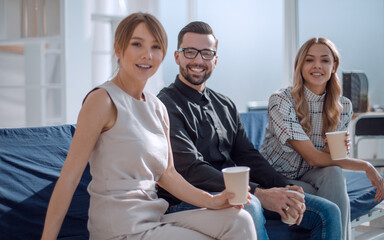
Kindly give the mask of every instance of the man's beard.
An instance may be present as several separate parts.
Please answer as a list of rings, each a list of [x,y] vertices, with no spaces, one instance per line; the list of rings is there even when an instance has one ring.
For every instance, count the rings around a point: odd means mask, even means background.
[[[181,66],[180,67],[180,72],[183,77],[190,83],[194,85],[200,85],[207,81],[207,80],[210,76],[212,72],[213,71],[207,72],[209,71],[205,71],[204,75],[202,76],[197,77],[199,78],[194,77],[193,78],[194,74],[188,73],[188,68],[192,68],[195,66],[204,67],[206,70],[206,67],[202,65],[187,65],[185,68]]]

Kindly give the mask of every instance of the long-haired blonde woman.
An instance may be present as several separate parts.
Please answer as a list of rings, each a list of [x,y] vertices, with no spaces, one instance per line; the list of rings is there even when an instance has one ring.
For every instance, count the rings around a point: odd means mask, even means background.
[[[324,38],[310,38],[299,50],[295,60],[293,86],[280,90],[269,98],[268,115],[269,121],[266,131],[266,136],[260,152],[276,170],[290,179],[294,184],[302,186],[305,192],[323,197],[335,203],[339,206],[341,213],[344,239],[348,239],[350,235],[350,206],[344,178],[341,168],[345,169],[365,171],[372,184],[378,190],[374,199],[378,201],[384,198],[384,188],[383,179],[374,167],[369,163],[363,160],[348,158],[341,160],[332,160],[325,139],[325,132],[346,130],[352,116],[352,106],[351,101],[341,95],[341,88],[340,81],[336,73],[339,65],[340,57],[335,45],[329,40]]]

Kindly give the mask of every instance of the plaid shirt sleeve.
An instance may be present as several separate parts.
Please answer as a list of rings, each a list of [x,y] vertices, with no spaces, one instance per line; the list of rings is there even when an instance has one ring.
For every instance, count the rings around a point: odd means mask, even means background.
[[[348,130],[348,127],[353,115],[353,110],[351,101],[347,98],[342,96],[340,100],[343,108],[343,110],[340,117],[340,121],[337,127],[338,132],[339,131],[343,131]]]
[[[310,140],[300,124],[294,108],[293,99],[289,95],[285,94],[273,94],[269,100],[269,104],[268,108],[269,112],[269,121],[270,127],[273,131],[282,146],[283,150],[287,152],[291,152],[295,150],[291,146],[291,145],[286,141],[290,139],[295,140]]]

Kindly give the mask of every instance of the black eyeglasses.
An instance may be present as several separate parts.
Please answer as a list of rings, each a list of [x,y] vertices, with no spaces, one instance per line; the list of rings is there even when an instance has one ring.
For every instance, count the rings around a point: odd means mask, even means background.
[[[194,59],[200,52],[201,57],[205,60],[212,60],[216,55],[216,51],[211,50],[207,49],[200,50],[193,48],[181,48],[177,50],[179,51],[177,52],[183,52],[185,57],[189,59]]]

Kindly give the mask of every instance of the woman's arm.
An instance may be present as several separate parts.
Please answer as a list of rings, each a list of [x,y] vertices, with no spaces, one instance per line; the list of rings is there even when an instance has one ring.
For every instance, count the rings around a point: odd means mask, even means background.
[[[299,141],[301,140],[288,140],[288,141],[294,149],[296,151],[300,154],[309,165],[314,166],[322,167],[329,166],[338,166],[344,169],[361,171],[365,171],[370,168],[370,164],[365,161],[357,159],[347,158],[343,160],[332,160],[329,151],[321,151],[316,149],[310,140]]]
[[[173,195],[179,199],[186,202],[199,207],[213,209],[218,209],[225,208],[233,206],[229,204],[228,199],[233,197],[233,194],[229,193],[225,191],[217,195],[212,195],[191,185],[178,173],[174,167],[169,166],[166,170],[162,175],[158,182],[159,185]]]
[[[373,185],[377,190],[375,198],[376,201],[380,201],[380,199],[384,199],[384,184],[383,179],[376,169],[368,162],[363,160],[351,158],[347,158],[342,160],[332,160],[330,154],[327,152],[320,151],[316,149],[310,140],[303,141],[295,140],[287,140],[292,146],[303,158],[309,165],[314,166],[322,167],[329,166],[338,166],[344,169],[352,170],[357,171],[365,171],[367,176]]]
[[[45,221],[42,239],[56,239],[68,209],[74,193],[89,159],[95,144],[101,132],[113,126],[116,116],[116,110],[106,91],[99,89],[89,94],[79,114],[75,133],[64,164],[61,171],[60,176],[53,191],[49,204]]]

